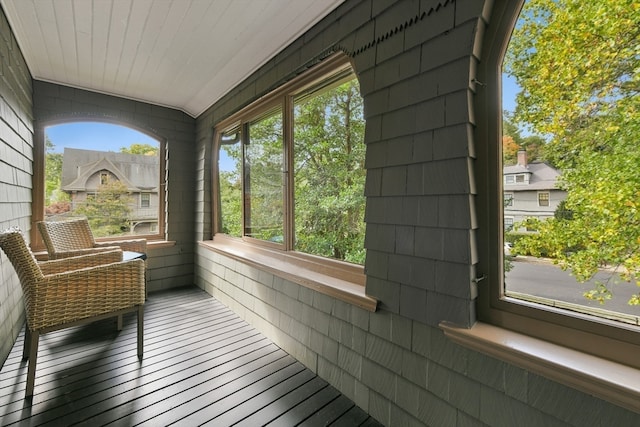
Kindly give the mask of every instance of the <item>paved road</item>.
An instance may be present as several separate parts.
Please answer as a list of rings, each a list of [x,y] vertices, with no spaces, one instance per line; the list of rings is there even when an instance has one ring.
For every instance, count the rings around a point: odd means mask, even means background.
[[[595,288],[595,280],[606,281],[612,274],[603,272],[597,274],[595,279],[586,283],[579,283],[567,272],[552,264],[524,262],[519,262],[515,259],[513,263],[514,267],[506,276],[506,289],[513,291],[592,307],[640,316],[640,306],[631,306],[627,304],[631,295],[640,291],[635,283],[621,282],[608,285],[613,294],[612,300],[607,300],[603,306],[596,301],[587,300],[583,295],[584,292]],[[614,283],[613,279],[608,283]]]

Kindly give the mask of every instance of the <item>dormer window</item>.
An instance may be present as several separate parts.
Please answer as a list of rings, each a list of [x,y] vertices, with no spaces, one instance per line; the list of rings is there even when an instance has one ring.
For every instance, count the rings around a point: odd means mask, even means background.
[[[524,184],[528,183],[528,181],[527,174],[521,173],[523,174],[509,174],[504,176],[504,183],[507,184]]]

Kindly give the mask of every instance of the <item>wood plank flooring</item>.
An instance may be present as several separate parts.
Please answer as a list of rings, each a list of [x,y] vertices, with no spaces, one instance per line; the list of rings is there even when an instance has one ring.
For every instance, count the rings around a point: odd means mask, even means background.
[[[27,364],[21,360],[24,332],[18,339],[0,371],[0,425],[39,425],[62,426],[78,425],[153,426],[179,425],[246,426],[380,426],[377,422],[331,386],[278,347],[212,297],[195,287],[149,294],[145,310],[144,358],[141,363],[136,356],[136,318],[133,314],[125,317],[125,328],[117,333],[114,318],[51,333],[40,338],[34,397],[31,402],[24,399]]]

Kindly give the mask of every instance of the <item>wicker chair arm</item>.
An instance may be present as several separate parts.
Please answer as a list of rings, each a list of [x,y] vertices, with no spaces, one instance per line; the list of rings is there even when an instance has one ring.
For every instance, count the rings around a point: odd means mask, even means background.
[[[121,250],[121,248],[117,246],[112,245],[110,246],[97,247],[82,249],[74,250],[58,252],[49,255],[49,259],[56,260],[71,257],[75,257],[87,255],[101,252],[117,250]]]
[[[59,325],[112,312],[144,303],[145,297],[144,262],[140,260],[132,260],[45,276],[35,284],[33,294],[26,302],[31,305],[27,311],[29,328],[35,330],[50,326]]]
[[[96,252],[80,256],[63,258],[55,260],[45,261],[38,263],[44,276],[90,267],[106,264],[109,264],[122,261],[123,252],[118,248],[112,250]]]
[[[116,246],[120,248],[124,251],[131,251],[135,252],[146,253],[147,249],[147,243],[146,239],[130,239],[128,240],[107,241],[101,242],[96,242],[94,246],[95,248],[102,247]]]

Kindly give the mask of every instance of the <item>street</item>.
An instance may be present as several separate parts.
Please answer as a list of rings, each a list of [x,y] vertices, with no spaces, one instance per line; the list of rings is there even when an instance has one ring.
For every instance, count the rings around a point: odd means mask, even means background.
[[[611,279],[611,273],[603,272],[598,273],[590,282],[578,283],[570,273],[555,265],[545,263],[529,262],[520,262],[516,257],[513,261],[513,269],[506,274],[505,282],[507,291],[513,291],[572,303],[617,312],[640,316],[640,306],[632,306],[627,303],[632,294],[640,292],[640,288],[633,283],[621,282],[617,276]],[[584,292],[596,288],[595,280],[603,282],[610,281],[608,286],[612,293],[612,299],[602,304],[596,301],[588,300],[583,296]]]

